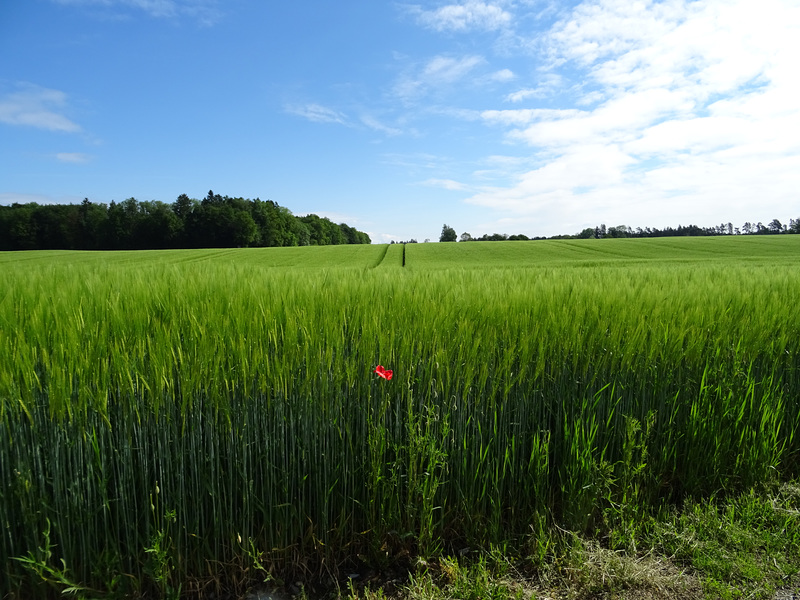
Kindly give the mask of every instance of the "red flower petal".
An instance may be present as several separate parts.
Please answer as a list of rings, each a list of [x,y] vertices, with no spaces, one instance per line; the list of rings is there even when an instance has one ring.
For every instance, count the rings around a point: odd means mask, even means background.
[[[384,366],[379,365],[375,367],[373,372],[387,380],[391,380],[393,372],[390,370],[384,369]]]

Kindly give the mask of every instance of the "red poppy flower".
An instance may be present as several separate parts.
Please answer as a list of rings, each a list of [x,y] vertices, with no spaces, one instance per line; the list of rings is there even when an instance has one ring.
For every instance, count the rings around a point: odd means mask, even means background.
[[[373,372],[383,378],[387,380],[392,380],[393,370],[384,369],[384,366],[378,365]]]

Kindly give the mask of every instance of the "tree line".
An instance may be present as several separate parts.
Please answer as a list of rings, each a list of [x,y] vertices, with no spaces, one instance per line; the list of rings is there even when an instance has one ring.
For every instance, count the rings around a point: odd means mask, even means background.
[[[800,219],[790,219],[788,225],[775,218],[765,225],[761,222],[754,223],[746,222],[740,227],[736,227],[730,222],[708,227],[700,227],[695,225],[668,227],[662,229],[647,227],[634,229],[624,225],[613,227],[608,227],[604,224],[593,228],[587,228],[579,233],[572,236],[555,236],[560,237],[592,239],[617,238],[673,237],[682,236],[755,235],[800,234]]]
[[[535,237],[531,238],[523,234],[510,235],[497,233],[474,237],[466,231],[458,237],[455,230],[446,224],[443,227],[439,242],[538,240],[549,239],[583,239],[628,238],[695,236],[751,235],[800,234],[800,218],[790,219],[788,225],[774,218],[769,224],[745,222],[741,227],[735,227],[731,222],[709,227],[701,227],[694,225],[671,227],[661,229],[648,227],[644,228],[638,227],[634,229],[625,225],[608,227],[604,224],[591,228],[586,228],[580,232],[572,235],[565,234],[548,237]]]
[[[275,202],[222,196],[211,191],[201,202],[182,193],[171,205],[160,201],[139,201],[134,198],[108,204],[90,202],[87,198],[80,204],[58,205],[42,205],[31,203],[0,206],[0,250],[27,250],[50,249],[81,250],[125,250],[187,248],[292,246],[350,244],[368,244],[372,241],[368,235],[344,223],[338,224],[314,214],[298,217]]]

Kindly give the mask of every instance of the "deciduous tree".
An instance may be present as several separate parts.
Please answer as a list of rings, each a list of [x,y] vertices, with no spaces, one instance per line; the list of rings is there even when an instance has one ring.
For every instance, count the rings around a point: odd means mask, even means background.
[[[456,230],[444,223],[440,237],[440,242],[453,242],[457,241],[457,235]]]

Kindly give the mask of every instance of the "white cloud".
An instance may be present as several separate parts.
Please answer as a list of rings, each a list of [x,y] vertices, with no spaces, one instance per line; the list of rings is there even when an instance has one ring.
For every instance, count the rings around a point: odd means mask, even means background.
[[[490,123],[498,123],[504,125],[513,125],[520,126],[525,125],[533,121],[538,121],[543,122],[556,120],[560,121],[570,117],[577,117],[584,114],[582,111],[575,109],[566,110],[556,109],[514,109],[510,110],[485,110],[480,115],[482,119]]]
[[[57,153],[55,156],[58,161],[63,162],[77,164],[81,164],[89,162],[91,160],[91,156],[83,153],[73,152],[66,153]]]
[[[606,98],[606,94],[597,90],[595,90],[590,92],[583,94],[583,96],[577,99],[576,104],[580,106],[588,106],[604,101]]]
[[[796,64],[800,51],[800,3],[780,0],[676,0],[629,2],[625,0],[586,0],[542,37],[549,68],[562,94],[572,94],[572,102],[546,109],[484,110],[480,116],[487,125],[506,128],[507,139],[528,148],[537,168],[520,172],[504,186],[485,188],[467,201],[519,215],[533,215],[566,224],[577,210],[590,222],[660,225],[694,222],[702,224],[753,217],[744,213],[757,209],[786,219],[796,206],[796,191],[800,183],[800,87]],[[506,101],[518,102],[547,96],[538,86],[507,94]]]
[[[515,79],[515,74],[509,69],[503,69],[492,73],[489,77],[490,80],[498,82],[507,82]]]
[[[321,105],[313,103],[309,103],[304,105],[290,105],[285,107],[286,112],[305,118],[313,122],[324,123],[334,123],[344,125],[348,125],[348,121],[345,115],[342,113]]]
[[[479,56],[467,56],[460,58],[455,58],[443,56],[437,56],[429,61],[424,68],[422,74],[424,79],[430,83],[451,83],[463,78],[465,76],[477,66],[485,62],[483,58]]]
[[[578,190],[586,190],[618,185],[624,181],[623,170],[633,163],[633,159],[617,146],[587,145],[572,150],[548,162],[539,168],[522,174],[514,187],[503,189],[489,189],[475,195],[469,199],[470,203],[503,208],[511,211],[524,213],[537,209],[540,204],[571,195]]]
[[[361,115],[361,122],[372,130],[380,132],[390,136],[396,136],[404,134],[402,130],[387,125],[370,115]]]
[[[477,121],[481,119],[481,111],[471,109],[467,109],[445,106],[432,106],[426,109],[428,113],[452,118],[464,121]]]
[[[365,232],[368,234],[373,244],[386,244],[400,240],[406,239],[402,235],[389,233],[380,233],[372,231]]]
[[[497,4],[492,4],[470,0],[466,2],[446,5],[433,10],[423,10],[418,7],[413,7],[413,11],[417,13],[419,22],[425,26],[438,31],[454,31],[463,32],[473,30],[482,30],[491,31],[500,29],[509,25],[512,19],[512,15]]]
[[[531,88],[525,88],[509,94],[504,98],[507,102],[517,103],[532,98],[544,98],[550,95],[562,85],[562,78],[559,74],[553,73],[548,73],[541,77],[541,81],[538,86]]]
[[[416,98],[425,94],[431,89],[448,87],[464,79],[479,66],[485,64],[485,60],[482,56],[474,55],[469,55],[458,58],[449,56],[439,55],[428,60],[416,74],[401,76],[394,86],[394,94],[406,101]]]
[[[442,179],[432,178],[422,182],[423,185],[440,188],[452,191],[462,191],[468,189],[468,186],[460,182],[450,179]]]
[[[26,126],[53,131],[72,133],[81,132],[81,127],[65,115],[67,108],[67,95],[63,92],[26,83],[17,85],[17,90],[0,96],[0,122],[12,125]]]
[[[654,88],[618,95],[593,110],[564,110],[548,114],[557,117],[538,121],[526,129],[514,132],[513,136],[535,146],[566,147],[575,144],[628,141],[640,135],[642,128],[668,117],[691,115],[694,107],[692,100],[683,91]]]
[[[527,88],[509,94],[505,97],[506,101],[517,103],[530,98],[542,98],[547,94],[538,88]]]
[[[497,155],[493,155],[485,158],[481,163],[480,167],[472,172],[472,177],[476,182],[480,182],[482,186],[486,186],[490,182],[503,182],[507,181],[516,174],[525,166],[530,164],[530,160],[524,157]]]

